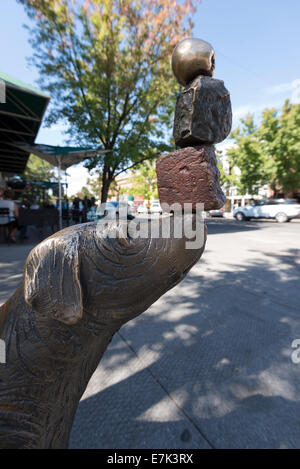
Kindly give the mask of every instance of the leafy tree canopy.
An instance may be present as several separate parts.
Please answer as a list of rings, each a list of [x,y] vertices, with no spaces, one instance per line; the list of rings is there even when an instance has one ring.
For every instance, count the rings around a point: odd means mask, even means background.
[[[269,109],[265,110],[262,116],[262,122],[258,131],[258,136],[262,143],[262,147],[264,152],[272,162],[272,169],[270,182],[275,192],[281,190],[286,194],[297,191],[300,187],[300,104],[291,104],[287,99],[280,113],[273,109]]]
[[[156,170],[154,165],[150,161],[146,161],[148,162],[143,163],[135,173],[134,182],[130,190],[133,195],[143,196],[145,200],[149,200],[152,198],[158,198],[157,180],[156,175]]]
[[[234,146],[227,151],[228,161],[230,168],[239,167],[242,176],[235,176],[232,170],[229,175],[224,175],[223,179],[237,185],[241,194],[250,193],[255,193],[265,184],[269,184],[275,193],[282,192],[288,194],[298,190],[300,186],[300,105],[290,103],[287,99],[281,111],[274,109],[267,109],[262,113],[262,117],[259,125],[255,125],[254,116],[250,114],[241,120],[241,124],[231,135],[234,141]]]
[[[53,166],[51,164],[37,156],[31,154],[27,163],[26,168],[22,176],[26,179],[30,180],[45,181],[57,181],[58,179]]]
[[[76,196],[77,197],[82,200],[86,197],[89,199],[91,199],[94,195],[94,194],[90,192],[90,188],[86,186],[83,186],[80,191],[75,194],[72,198],[73,200]]]
[[[31,30],[32,44],[35,51],[33,61],[39,71],[41,79],[40,85],[52,96],[52,105],[47,121],[49,125],[62,119],[68,122],[67,132],[71,140],[81,145],[98,145],[112,152],[89,159],[87,165],[89,169],[101,166],[102,180],[102,201],[106,201],[109,185],[117,174],[145,160],[155,158],[163,151],[167,151],[171,148],[165,136],[172,123],[176,92],[179,88],[172,75],[170,64],[171,53],[177,42],[191,33],[191,15],[198,0],[92,0],[18,0],[25,8],[34,25]]]

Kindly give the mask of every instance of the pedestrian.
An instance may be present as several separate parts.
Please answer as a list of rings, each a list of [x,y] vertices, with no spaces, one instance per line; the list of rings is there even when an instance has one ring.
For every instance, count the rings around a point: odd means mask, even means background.
[[[72,216],[73,222],[78,223],[79,223],[80,219],[80,199],[77,197],[75,197],[72,204]]]
[[[67,226],[69,223],[69,202],[67,196],[65,195],[62,201],[62,218],[67,221]]]
[[[0,208],[4,208],[8,209],[8,215],[4,215],[0,216],[0,225],[3,225],[7,227],[9,232],[9,238],[11,242],[16,243],[15,234],[19,228],[18,220],[19,214],[19,209],[17,205],[14,201],[14,193],[10,190],[6,190],[3,194],[3,198],[0,202]]]

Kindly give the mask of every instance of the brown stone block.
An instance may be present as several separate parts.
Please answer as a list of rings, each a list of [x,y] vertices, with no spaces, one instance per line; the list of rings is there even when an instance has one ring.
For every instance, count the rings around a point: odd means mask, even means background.
[[[192,203],[195,210],[197,203],[204,203],[204,210],[220,209],[224,204],[226,199],[224,194],[221,189],[219,182],[220,173],[217,167],[217,161],[213,147],[209,145],[203,145],[195,147],[188,147],[160,156],[157,161],[156,166],[158,187],[160,202],[162,204],[166,203],[170,205],[177,203],[183,205],[185,203]]]

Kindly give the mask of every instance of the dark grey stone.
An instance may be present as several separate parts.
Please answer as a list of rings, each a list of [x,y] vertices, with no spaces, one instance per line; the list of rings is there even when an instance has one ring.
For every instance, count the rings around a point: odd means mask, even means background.
[[[178,97],[176,105],[173,134],[177,146],[181,147],[192,146],[202,144],[214,144],[222,141],[230,134],[232,123],[232,111],[231,107],[230,94],[224,85],[224,82],[207,76],[199,76],[190,83]]]

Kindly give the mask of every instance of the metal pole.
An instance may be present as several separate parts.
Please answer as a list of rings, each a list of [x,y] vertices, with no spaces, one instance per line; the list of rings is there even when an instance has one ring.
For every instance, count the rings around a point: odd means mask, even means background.
[[[62,228],[62,195],[61,178],[61,158],[60,156],[58,157],[59,161],[58,171],[59,187],[59,230],[63,229]]]
[[[68,194],[68,181],[67,176],[68,178],[67,170],[65,170],[65,176],[66,192],[67,206],[67,211],[66,209],[67,217],[67,226],[69,226],[69,211]]]

